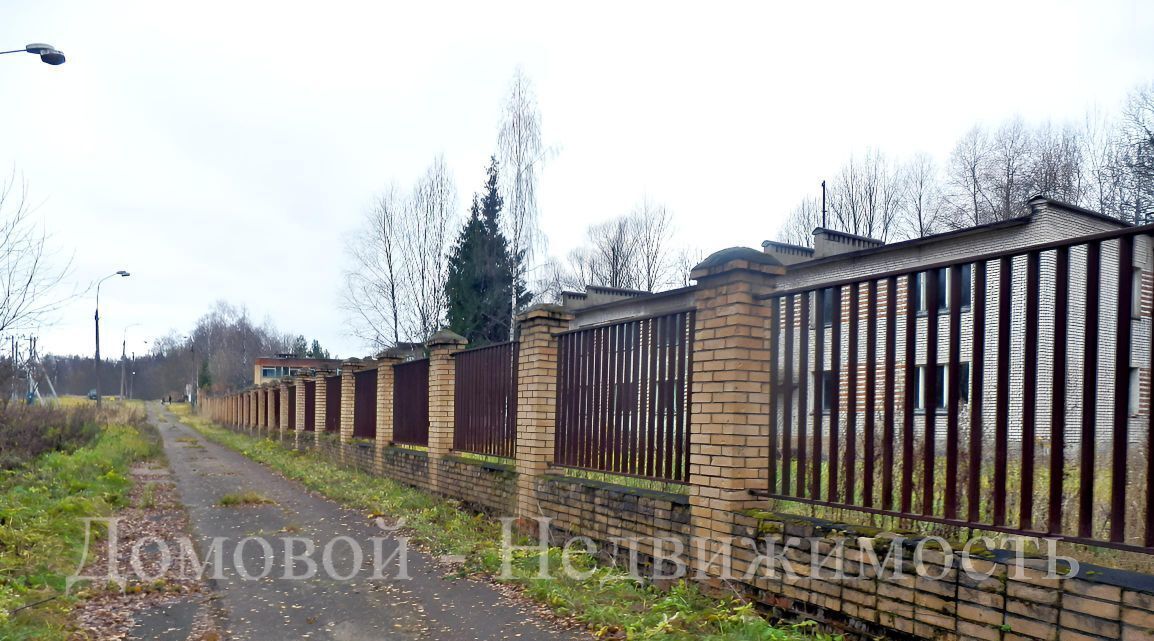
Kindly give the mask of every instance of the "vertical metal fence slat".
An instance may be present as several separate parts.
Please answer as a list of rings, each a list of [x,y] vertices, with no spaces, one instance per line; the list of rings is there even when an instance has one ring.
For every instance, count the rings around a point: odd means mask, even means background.
[[[1008,446],[1011,354],[1012,298],[1013,266],[1012,257],[1001,258],[999,265],[998,321],[997,344],[995,430],[994,476],[993,485],[993,523],[1000,526],[1005,524],[1006,508],[1008,490],[1007,481]]]
[[[816,290],[814,304],[814,371],[813,378],[814,392],[810,484],[809,498],[817,500],[821,498],[821,475],[823,424],[823,415],[826,392],[823,379],[825,363],[825,330],[824,290]]]
[[[971,405],[967,496],[967,518],[972,522],[979,522],[982,504],[981,493],[982,463],[982,446],[985,433],[984,407],[985,356],[986,334],[987,289],[987,262],[979,261],[974,265],[971,309],[972,331],[973,338],[971,360]]]
[[[827,456],[828,461],[827,500],[834,503],[838,500],[839,482],[839,456],[841,423],[840,419],[841,375],[841,346],[842,342],[841,287],[830,288],[831,304],[831,337],[830,342],[831,378],[833,382],[832,394],[829,400],[829,450]]]
[[[844,497],[845,502],[852,505],[856,503],[856,473],[858,378],[858,350],[860,283],[853,283],[849,289],[847,358],[847,393],[845,429],[845,474]]]
[[[808,447],[807,436],[808,413],[810,409],[808,400],[809,365],[809,326],[812,321],[810,311],[810,293],[804,293],[799,296],[800,304],[799,327],[799,364],[797,378],[799,385],[799,395],[797,429],[797,438],[798,450],[796,468],[797,477],[795,491],[796,496],[804,496],[807,489],[806,482],[807,451]]]
[[[897,277],[891,277],[886,280],[886,331],[884,337],[883,407],[882,476],[881,507],[887,510],[893,507],[894,483],[895,407],[897,314]]]
[[[1039,342],[1039,289],[1040,253],[1031,251],[1026,258],[1026,306],[1022,356],[1024,361],[1023,370],[1021,459],[1021,487],[1019,527],[1024,530],[1033,530],[1036,422],[1037,416],[1037,354]]]
[[[1130,364],[1132,346],[1133,312],[1134,238],[1129,236],[1118,239],[1117,312],[1117,335],[1115,339],[1115,380],[1111,475],[1110,540],[1114,542],[1125,541],[1126,508],[1130,407]]]
[[[926,362],[923,371],[924,382],[922,391],[924,412],[924,423],[922,459],[922,514],[929,515],[934,514],[934,475],[937,437],[936,430],[936,420],[938,408],[937,386],[938,382],[938,358],[939,314],[945,293],[941,290],[938,271],[925,272],[926,294],[927,335],[926,342]]]
[[[657,398],[660,386],[658,382],[659,364],[657,347],[658,341],[657,333],[658,325],[657,319],[648,319],[647,324],[647,343],[648,363],[646,417],[647,446],[645,454],[646,468],[646,476],[656,476],[658,471],[654,454],[657,448],[658,439],[657,435],[658,423]]]
[[[1097,416],[1099,328],[1099,297],[1101,285],[1101,243],[1092,242],[1086,245],[1086,280],[1082,403],[1080,445],[1079,494],[1079,516],[1078,535],[1089,538],[1092,534],[1094,494],[1095,425]]]
[[[877,295],[878,281],[870,280],[867,284],[867,303],[865,381],[863,451],[863,506],[873,507],[874,476],[876,413],[877,321],[877,309],[878,299]]]
[[[1054,337],[1051,408],[1051,442],[1048,516],[1047,533],[1060,533],[1062,525],[1065,461],[1065,445],[1067,424],[1068,344],[1069,297],[1069,247],[1061,247],[1056,250],[1055,261],[1054,326]]]
[[[770,386],[769,407],[769,425],[768,486],[770,491],[776,493],[778,489],[777,470],[779,449],[778,444],[779,434],[778,427],[781,423],[779,413],[782,404],[780,400],[784,395],[784,385],[781,379],[781,367],[779,361],[781,326],[781,311],[782,301],[776,298],[771,300],[772,304],[769,341],[769,382]]]
[[[917,332],[917,309],[918,285],[916,273],[906,276],[905,345],[905,376],[902,451],[902,468],[900,494],[900,510],[904,513],[909,513],[912,507],[912,495],[914,452],[914,416],[917,403],[915,385],[918,375],[916,360]]]
[[[781,390],[784,400],[784,407],[782,423],[781,494],[786,495],[791,494],[791,477],[793,456],[792,441],[793,411],[793,390],[797,387],[794,383],[794,338],[795,312],[795,296],[791,295],[785,298],[785,307],[784,384]]]
[[[947,419],[945,445],[945,474],[943,512],[946,518],[957,518],[957,480],[958,476],[959,432],[958,418],[961,400],[960,369],[961,313],[963,307],[968,301],[962,300],[962,266],[952,266],[948,272],[948,297],[949,302],[947,352]]]

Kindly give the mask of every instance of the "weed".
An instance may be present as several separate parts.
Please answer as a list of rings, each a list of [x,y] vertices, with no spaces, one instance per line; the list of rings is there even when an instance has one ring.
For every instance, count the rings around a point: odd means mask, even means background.
[[[223,507],[232,507],[248,505],[274,504],[274,501],[258,493],[251,491],[227,494],[218,499],[218,504]]]

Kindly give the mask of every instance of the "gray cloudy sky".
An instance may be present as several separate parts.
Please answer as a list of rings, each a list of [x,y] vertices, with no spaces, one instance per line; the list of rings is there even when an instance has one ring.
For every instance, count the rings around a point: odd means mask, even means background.
[[[956,138],[974,124],[1020,114],[1028,121],[1079,119],[1089,108],[1113,109],[1133,85],[1154,79],[1154,4],[1137,0],[1074,2],[928,2],[594,3],[482,3],[219,1],[99,1],[4,0],[0,13],[0,48],[40,41],[54,44],[69,56],[65,66],[51,68],[24,54],[0,57],[0,166],[22,174],[58,249],[74,256],[73,280],[82,284],[118,269],[132,270],[133,278],[108,284],[102,294],[106,354],[131,322],[129,350],[172,329],[186,329],[218,298],[246,305],[253,317],[316,338],[345,356],[361,353],[338,308],[344,241],[376,193],[392,180],[406,188],[439,152],[446,155],[463,204],[480,183],[495,141],[501,102],[514,68],[520,64],[536,84],[547,143],[558,150],[542,176],[540,206],[551,253],[564,254],[578,241],[586,224],[628,211],[643,195],[667,204],[676,215],[679,240],[710,251],[729,245],[755,245],[772,234],[789,209],[852,154],[874,145],[895,156],[924,150],[943,160]],[[52,352],[91,352],[91,295],[67,306],[41,341]]]

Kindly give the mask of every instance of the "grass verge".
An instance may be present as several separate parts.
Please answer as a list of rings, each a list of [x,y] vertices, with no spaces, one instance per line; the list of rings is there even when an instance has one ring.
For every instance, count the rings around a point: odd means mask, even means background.
[[[67,575],[74,571],[82,556],[85,528],[81,518],[107,516],[126,504],[131,482],[127,471],[134,462],[155,456],[160,452],[158,438],[135,417],[124,423],[104,425],[92,443],[69,452],[54,452],[37,458],[28,465],[0,476],[0,639],[16,641],[28,639],[44,640],[65,639],[69,633],[67,615],[72,599],[63,595]]]
[[[637,583],[619,568],[597,564],[589,557],[577,559],[574,565],[587,572],[587,578],[565,577],[561,572],[549,579],[536,579],[541,552],[518,553],[513,563],[514,583],[533,599],[551,608],[559,616],[575,620],[603,638],[661,641],[784,641],[837,638],[818,632],[812,622],[774,624],[759,615],[751,605],[734,599],[719,599],[703,595],[690,583],[680,583],[667,590]],[[182,420],[209,439],[236,450],[327,497],[368,514],[403,518],[412,540],[436,555],[459,555],[465,559],[460,573],[494,578],[501,568],[501,525],[492,518],[462,510],[458,502],[432,495],[389,480],[336,466],[309,453],[296,452],[271,441],[233,432],[186,412],[178,412]],[[552,547],[548,553],[551,568],[561,567],[561,549]]]

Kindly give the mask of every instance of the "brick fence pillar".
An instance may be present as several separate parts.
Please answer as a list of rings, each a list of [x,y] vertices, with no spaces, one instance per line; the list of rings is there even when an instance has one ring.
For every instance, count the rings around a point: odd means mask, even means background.
[[[516,455],[517,485],[517,517],[525,518],[538,515],[536,491],[537,485],[554,458],[555,409],[557,392],[558,333],[568,329],[573,316],[557,305],[536,305],[518,315],[519,347],[517,385]]]
[[[318,372],[314,378],[315,382],[314,391],[314,434],[318,442],[325,431],[325,424],[327,416],[327,381],[323,373]]]
[[[257,431],[262,434],[266,424],[267,406],[267,390],[263,384],[257,390],[257,394],[256,398],[257,404]]]
[[[377,376],[377,413],[375,439],[376,449],[379,453],[392,444],[393,439],[394,366],[404,360],[400,357],[387,351],[377,356],[378,363]]]
[[[341,399],[339,433],[339,442],[344,443],[350,443],[353,437],[355,425],[355,373],[363,368],[363,362],[357,358],[352,358],[342,362],[340,379],[341,391]]]
[[[305,431],[306,415],[305,411],[306,405],[306,392],[305,377],[301,376],[295,376],[292,383],[294,391],[295,402],[294,413],[294,431],[299,433]]]
[[[441,490],[441,470],[442,460],[452,451],[454,430],[455,398],[455,361],[452,355],[467,346],[467,339],[446,329],[435,333],[427,343],[429,351],[429,423],[428,444],[430,484],[434,490]]]
[[[279,410],[279,422],[278,427],[280,432],[287,431],[289,420],[289,401],[288,403],[290,383],[287,378],[280,381],[279,390],[280,405]]]
[[[690,488],[691,526],[697,547],[706,553],[696,561],[702,565],[713,551],[735,536],[735,514],[765,503],[750,494],[750,490],[768,488],[769,415],[770,376],[769,345],[770,306],[756,297],[770,290],[777,275],[785,273],[779,262],[762,252],[747,248],[732,248],[712,254],[692,270],[691,277],[698,281],[692,376],[692,428],[690,438]],[[711,576],[723,568],[702,568]]]
[[[271,429],[275,427],[276,423],[275,392],[276,384],[271,382],[265,384],[265,416],[264,427],[267,432],[271,432]]]

